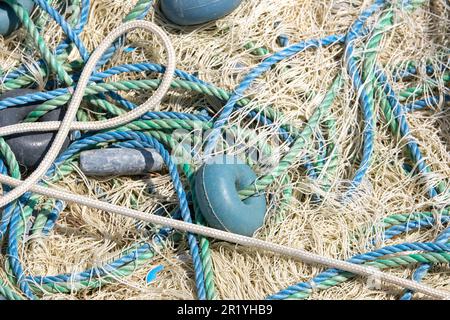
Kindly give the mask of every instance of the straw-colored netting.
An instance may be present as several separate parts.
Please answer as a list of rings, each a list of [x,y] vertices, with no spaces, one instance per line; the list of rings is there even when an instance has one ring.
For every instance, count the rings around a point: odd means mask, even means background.
[[[288,206],[280,209],[282,185],[281,178],[268,189],[269,210],[265,225],[256,236],[274,242],[341,259],[373,249],[370,239],[378,237],[378,246],[409,241],[431,241],[443,230],[442,226],[411,233],[398,239],[385,241],[380,237],[382,218],[392,214],[425,211],[450,204],[449,192],[430,201],[423,179],[406,175],[403,169],[405,141],[393,136],[380,110],[376,109],[377,121],[374,158],[369,173],[351,203],[344,205],[339,202],[339,194],[354,174],[361,147],[361,114],[355,93],[348,82],[331,109],[337,124],[334,140],[339,152],[338,169],[330,176],[331,190],[327,193],[322,192],[319,185],[306,178],[305,170],[299,165],[288,171],[295,194]],[[250,41],[273,52],[280,49],[276,41],[280,34],[288,35],[292,43],[311,38],[318,38],[334,33],[345,33],[358,14],[373,2],[354,0],[244,0],[242,6],[228,17],[199,27],[180,29],[168,23],[154,10],[146,18],[162,26],[170,35],[177,53],[177,68],[192,73],[198,72],[200,78],[224,89],[232,90],[248,71],[262,60],[243,47]],[[28,239],[27,245],[21,248],[25,272],[38,275],[80,271],[111,259],[124,248],[146,236],[139,223],[132,220],[107,214],[69,203],[49,236]],[[280,64],[257,80],[248,93],[255,99],[249,106],[271,106],[285,116],[276,123],[289,122],[301,127],[321,101],[333,78],[343,67],[341,62],[342,46],[308,51]],[[222,299],[261,299],[297,282],[306,281],[322,270],[323,266],[314,266],[222,242],[212,242],[212,253],[218,297]],[[71,295],[43,295],[45,299],[195,299],[195,289],[191,261],[186,245],[168,244],[151,262],[128,277],[95,290],[78,292]],[[432,0],[411,14],[396,10],[395,24],[386,34],[379,51],[378,63],[389,71],[406,61],[413,60],[423,67],[426,62],[436,64],[440,53],[448,49],[449,13],[444,0]],[[78,171],[59,184],[72,191],[148,212],[154,212],[162,205],[170,209],[177,201],[168,176],[164,173],[153,173],[143,178],[128,178],[90,179]],[[442,102],[438,107],[408,114],[407,119],[424,155],[433,170],[432,181],[450,177],[450,109]],[[90,51],[125,17],[135,1],[111,0],[93,0],[88,24],[81,37]],[[368,288],[367,279],[357,278],[329,290],[313,293],[313,299],[397,299],[401,292],[397,287],[382,284],[380,290]],[[160,45],[148,34],[132,32],[127,45],[138,48],[130,53],[118,53],[109,65],[115,65],[127,62],[149,61],[164,62],[164,53]],[[199,95],[172,91],[161,109],[190,112],[205,106],[219,104],[214,100]],[[2,68],[6,71],[24,61],[34,61],[21,51],[24,33],[19,32],[11,39],[0,41],[0,59]],[[440,266],[433,269],[423,282],[435,287],[450,290],[449,268]],[[411,83],[391,82],[397,92],[411,85],[429,86],[429,78],[422,73]],[[55,44],[61,39],[62,31],[52,23],[44,36],[49,44]],[[147,284],[145,279],[148,271],[159,265],[165,268],[152,283]],[[266,141],[277,129],[266,127],[255,132]],[[144,101],[151,92],[125,95],[137,103]],[[402,268],[391,272],[409,278],[413,269]],[[319,204],[313,203],[311,192],[321,192],[324,200]],[[238,123],[245,115],[245,110],[232,116],[232,123]],[[441,92],[444,86],[442,79],[437,79]]]

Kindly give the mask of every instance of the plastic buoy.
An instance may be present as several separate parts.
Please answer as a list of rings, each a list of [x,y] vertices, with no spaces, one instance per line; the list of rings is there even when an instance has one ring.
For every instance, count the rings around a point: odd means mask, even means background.
[[[199,207],[201,212],[210,227],[247,236],[252,236],[263,224],[266,211],[266,204],[265,197],[261,195],[250,197],[244,200],[241,200],[238,193],[239,189],[243,188],[255,181],[256,175],[250,167],[239,160],[235,157],[227,156],[216,156],[202,166],[196,175],[195,186],[195,192]]]
[[[12,8],[6,3],[0,0],[0,34],[4,36],[8,36],[14,31],[18,29],[20,25],[20,21],[18,17]],[[24,8],[30,14],[34,8],[34,4],[33,0],[17,0],[17,3],[21,4]]]
[[[28,133],[11,135],[4,138],[11,149],[20,165],[24,166],[26,170],[24,172],[35,169],[41,161],[50,147],[50,143],[53,142],[56,133],[49,132],[43,133]],[[23,121],[29,113],[35,109],[40,104],[30,104],[13,107],[9,107],[0,111],[0,127],[17,124]],[[64,113],[60,108],[49,112],[39,119],[40,122],[49,121],[59,121],[63,119]],[[10,91],[0,96],[0,100],[12,97],[16,97],[32,93],[38,92],[37,90],[25,89],[19,89]],[[63,146],[62,150],[66,149],[70,141],[67,138]]]
[[[195,25],[218,19],[229,14],[239,6],[242,0],[161,0],[161,9],[165,16],[171,21],[179,25]]]
[[[81,152],[80,157],[80,168],[85,175],[90,176],[108,176],[131,175],[142,175],[148,173],[162,170],[164,162],[159,153],[152,149],[110,148],[105,149],[89,150]]]

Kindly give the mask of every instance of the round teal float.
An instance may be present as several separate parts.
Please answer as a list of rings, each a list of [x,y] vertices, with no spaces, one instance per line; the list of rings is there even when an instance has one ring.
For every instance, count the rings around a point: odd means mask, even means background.
[[[210,227],[247,236],[252,236],[263,224],[266,211],[266,206],[265,197],[261,195],[250,197],[244,200],[240,199],[238,191],[255,181],[256,175],[250,167],[235,157],[222,155],[214,157],[200,168],[196,175],[195,190],[197,200],[201,212]]]
[[[218,19],[230,13],[238,7],[243,0],[161,0],[161,10],[168,19],[178,25],[195,25]]]
[[[0,0],[0,33],[2,36],[6,36],[10,35],[13,31],[17,30],[20,24],[20,20],[19,19],[12,8],[5,2]],[[23,6],[29,14],[33,11],[34,4],[33,0],[17,0],[17,3]]]

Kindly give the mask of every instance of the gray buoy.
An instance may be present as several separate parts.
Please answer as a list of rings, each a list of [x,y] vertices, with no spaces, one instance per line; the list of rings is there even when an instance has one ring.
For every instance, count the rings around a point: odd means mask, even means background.
[[[139,175],[142,175],[150,172],[161,171],[164,163],[162,157],[154,149],[111,148],[107,148],[105,149],[90,150],[81,152],[80,157],[80,170],[87,176],[97,176],[101,177],[108,176]]]
[[[46,132],[42,133],[27,133],[11,135],[4,138],[15,155],[18,162],[22,167],[24,174],[28,171],[33,170],[39,165],[49,148],[54,139],[56,133],[52,132]],[[9,107],[0,111],[0,127],[17,124],[23,121],[30,112],[40,105],[38,102],[34,104],[22,105],[14,107]],[[50,121],[61,121],[65,115],[61,107],[57,109],[49,112],[39,119],[39,122]],[[20,96],[38,92],[37,90],[25,89],[17,89],[6,93],[0,96],[0,101],[7,98]],[[66,149],[70,141],[67,137],[61,150]]]

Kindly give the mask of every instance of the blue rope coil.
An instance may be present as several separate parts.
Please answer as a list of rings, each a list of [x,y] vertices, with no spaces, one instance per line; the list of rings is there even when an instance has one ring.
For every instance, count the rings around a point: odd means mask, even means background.
[[[310,49],[335,45],[345,46],[345,62],[355,93],[357,91],[363,119],[363,140],[361,160],[345,196],[345,201],[350,201],[352,194],[364,180],[370,167],[374,149],[375,119],[373,98],[366,91],[358,65],[359,59],[356,53],[355,41],[368,34],[367,21],[388,4],[385,0],[379,0],[362,12],[346,34],[327,36],[323,38],[303,41],[289,46],[289,36],[282,34],[276,39],[283,49],[265,59],[248,73],[226,101],[222,110],[215,115],[172,112],[149,112],[141,118],[145,120],[174,119],[199,121],[212,123],[213,131],[208,137],[204,153],[208,156],[212,154],[232,113],[240,108],[238,103],[255,80],[277,63]],[[36,276],[26,275],[19,257],[20,226],[23,222],[23,211],[34,197],[28,192],[17,201],[6,206],[1,213],[0,226],[0,243],[6,242],[6,256],[14,278],[22,293],[29,299],[35,299],[40,285],[84,281],[105,276],[124,266],[137,261],[141,256],[155,251],[155,246],[162,245],[174,231],[169,228],[162,228],[152,234],[153,243],[147,242],[134,245],[118,258],[99,267],[93,267],[80,272],[46,276]],[[58,172],[58,168],[68,160],[73,159],[82,151],[102,145],[132,148],[154,148],[160,153],[168,169],[179,204],[171,214],[174,219],[181,219],[190,223],[194,222],[189,205],[192,201],[191,194],[185,191],[175,163],[164,144],[147,132],[131,131],[111,131],[84,135],[79,134],[75,141],[60,155],[45,176],[50,179]],[[87,22],[90,5],[89,0],[81,0],[81,13],[76,25],[70,25],[61,14],[44,0],[33,1],[60,26],[66,37],[55,49],[55,55],[60,56],[70,53],[75,47],[85,63],[89,57],[89,53],[79,36]],[[437,238],[435,242],[405,243],[383,247],[370,252],[356,255],[347,261],[357,264],[363,264],[385,256],[413,251],[434,252],[449,252],[450,228],[446,228]],[[382,70],[378,66],[374,73],[385,92],[399,127],[401,136],[408,138],[411,134],[404,113],[435,106],[443,99],[438,95],[415,101],[407,105],[401,104]],[[107,78],[122,74],[145,72],[163,73],[165,69],[163,65],[147,62],[115,66],[103,71],[96,71],[89,79],[95,83],[101,83]],[[306,283],[299,283],[268,297],[268,299],[285,299],[299,292],[311,293],[316,285],[340,275],[351,276],[340,270],[328,269]],[[29,94],[0,101],[0,110],[38,102],[44,102],[72,92],[72,88],[58,88],[49,91]],[[194,234],[186,235],[193,262],[198,299],[206,299],[205,271],[200,255],[199,241]],[[418,221],[410,221],[385,229],[382,239],[386,240],[417,229],[433,227],[438,223],[448,224],[450,219],[447,215],[436,219],[432,217]],[[425,175],[430,171],[424,160],[417,142],[413,139],[408,139],[407,147],[417,170],[416,174]],[[64,201],[56,200],[46,218],[43,229],[44,235],[52,231],[65,205]],[[127,110],[135,109],[136,105],[114,92],[97,95],[104,100],[108,96]],[[97,65],[98,69],[107,64],[123,44],[123,38],[113,44]],[[260,125],[272,126],[275,120],[252,109],[247,117],[254,120]],[[183,80],[211,87],[212,85],[182,70],[175,70],[175,76]],[[326,147],[322,133],[316,132],[319,165],[327,158]],[[26,66],[21,66],[0,79],[3,82],[11,81],[27,74]],[[414,281],[421,281],[430,269],[431,264],[422,264],[413,274]],[[316,165],[307,157],[305,166],[308,176],[317,180]],[[279,127],[278,132],[283,140],[291,144],[296,137],[286,129]],[[399,81],[418,73],[417,67],[410,67],[404,72],[393,77]],[[0,153],[0,173],[12,175],[12,169],[5,165],[6,160]],[[150,0],[137,18],[142,20],[153,5]],[[439,193],[438,188],[433,186],[429,190],[429,197],[436,197]],[[433,66],[426,66],[426,73],[431,75],[437,71]],[[401,298],[407,300],[412,298],[413,293],[407,290]],[[75,72],[71,76],[76,83],[79,73]],[[45,67],[44,60],[39,60],[37,65]],[[449,101],[449,95],[444,95],[444,102]],[[406,8],[410,2],[405,0],[403,4]],[[4,186],[5,193],[10,190]]]

